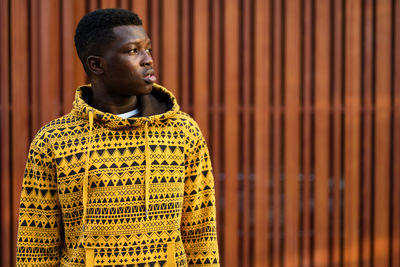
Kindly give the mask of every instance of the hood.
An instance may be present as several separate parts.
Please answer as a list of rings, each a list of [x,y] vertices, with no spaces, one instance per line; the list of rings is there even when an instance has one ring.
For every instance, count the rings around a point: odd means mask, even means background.
[[[85,174],[82,183],[82,200],[83,204],[82,231],[81,242],[85,247],[85,240],[84,236],[87,220],[87,209],[89,184],[89,171],[91,159],[90,156],[94,145],[94,140],[93,129],[96,121],[96,127],[103,127],[115,130],[119,130],[128,129],[134,127],[143,127],[145,138],[145,170],[144,174],[145,186],[145,201],[146,219],[148,218],[149,202],[149,188],[151,171],[150,168],[150,161],[149,132],[149,126],[154,122],[170,118],[174,116],[179,111],[179,107],[175,98],[168,90],[158,84],[154,84],[152,92],[148,95],[138,97],[142,112],[141,117],[136,117],[124,119],[116,115],[98,110],[88,105],[91,101],[92,93],[91,84],[79,87],[76,92],[75,100],[73,104],[73,114],[83,119],[88,121],[89,129],[87,139],[88,144],[86,154]]]
[[[113,114],[101,111],[90,106],[91,99],[93,94],[90,84],[84,85],[78,88],[75,95],[75,100],[73,104],[73,112],[76,116],[89,120],[89,111],[93,111],[93,118],[96,122],[100,122],[103,127],[114,129],[139,126],[143,125],[146,121],[150,122],[169,118],[175,115],[179,110],[179,106],[173,94],[165,88],[157,84],[153,84],[153,89],[151,93],[147,95],[138,97],[141,109],[141,116],[125,119]]]

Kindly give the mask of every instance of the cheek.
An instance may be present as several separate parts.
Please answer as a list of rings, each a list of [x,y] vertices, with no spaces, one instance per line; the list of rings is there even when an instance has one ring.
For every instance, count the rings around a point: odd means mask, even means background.
[[[140,67],[136,64],[133,62],[122,62],[118,69],[121,73],[125,73],[130,79],[136,79],[140,77],[141,76]]]
[[[140,67],[140,62],[132,58],[127,58],[121,57],[116,59],[110,64],[110,68],[112,68],[112,72],[121,74],[128,71],[134,73],[132,72],[137,72],[137,71]]]

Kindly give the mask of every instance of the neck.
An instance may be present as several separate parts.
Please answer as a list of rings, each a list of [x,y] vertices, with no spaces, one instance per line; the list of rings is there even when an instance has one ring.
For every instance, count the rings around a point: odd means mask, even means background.
[[[93,96],[91,105],[92,107],[101,111],[110,113],[115,114],[120,114],[128,112],[136,108],[138,103],[137,96],[124,96],[112,94],[108,93],[110,92],[105,87],[94,82],[92,85]]]

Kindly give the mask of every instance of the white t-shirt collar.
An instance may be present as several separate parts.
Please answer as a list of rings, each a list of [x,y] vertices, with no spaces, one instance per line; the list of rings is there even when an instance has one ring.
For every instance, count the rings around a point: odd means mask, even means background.
[[[140,110],[141,109],[137,108],[133,110],[125,113],[119,114],[116,115],[120,117],[122,117],[120,118],[126,119],[134,116],[138,114]]]

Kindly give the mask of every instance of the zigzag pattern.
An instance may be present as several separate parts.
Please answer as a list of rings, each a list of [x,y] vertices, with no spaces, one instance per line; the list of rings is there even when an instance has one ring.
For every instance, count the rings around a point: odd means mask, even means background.
[[[87,122],[87,111],[89,107],[82,99],[82,88],[78,89],[73,112],[51,122],[40,130],[32,142],[28,157],[21,196],[17,257],[17,266],[37,265],[44,266],[85,266],[85,251],[93,249],[94,266],[219,266],[219,260],[216,231],[214,186],[209,155],[204,139],[195,121],[180,110],[173,97],[166,89],[155,85],[155,90],[169,95],[174,105],[169,112],[154,116],[149,123],[147,137],[151,156],[146,160],[144,122],[139,118],[125,120],[111,114],[95,111],[94,116],[88,185],[87,222],[84,233],[82,227],[83,205],[82,194],[89,140],[89,126]],[[145,183],[146,161],[150,160],[149,210],[147,219],[145,213]]]

